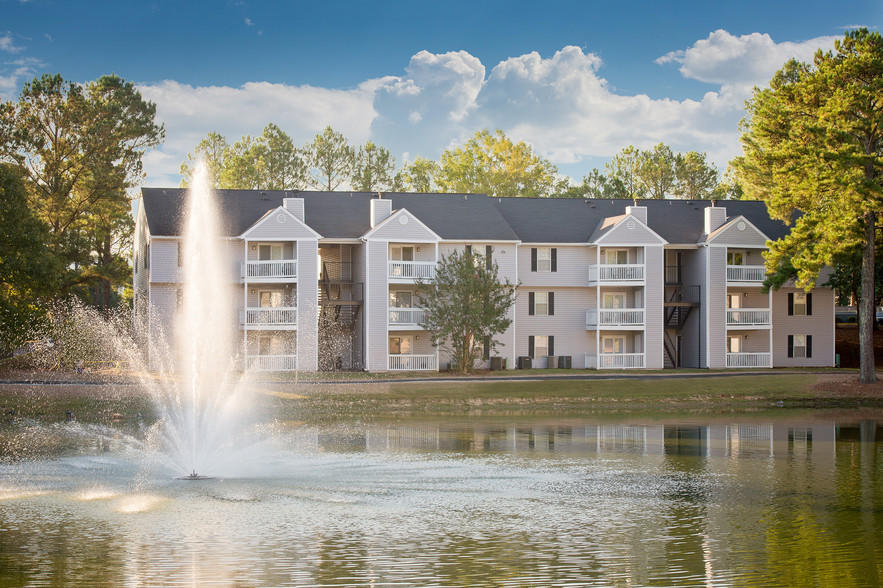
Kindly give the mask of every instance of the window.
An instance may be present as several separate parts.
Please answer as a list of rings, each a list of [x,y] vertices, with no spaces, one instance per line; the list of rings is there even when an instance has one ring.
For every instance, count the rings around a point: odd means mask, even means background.
[[[390,291],[389,296],[389,304],[390,308],[412,308],[412,293],[409,291]]]
[[[620,354],[625,352],[624,337],[613,337],[605,336],[602,341],[602,353],[615,353]]]
[[[528,355],[532,358],[537,358],[545,356],[554,355],[554,336],[534,336],[532,335],[528,337]]]
[[[412,352],[412,340],[411,336],[397,336],[389,338],[389,353],[394,355],[409,354]]]
[[[393,261],[414,261],[414,246],[391,246],[390,251],[390,256]]]
[[[625,308],[625,293],[619,292],[605,292],[602,296],[602,308],[609,309],[620,309]]]
[[[727,353],[741,353],[741,344],[742,340],[740,336],[728,336],[727,338],[726,345]]]
[[[727,250],[727,265],[736,265],[740,266],[744,264],[744,262],[746,255],[745,251],[741,250]]]
[[[531,249],[531,272],[557,272],[557,248],[549,247],[539,247]]]
[[[554,316],[554,292],[528,292],[528,302],[529,306],[528,313],[529,315],[548,316]]]
[[[788,335],[788,358],[812,358],[812,335]]]
[[[551,248],[546,247],[542,247],[537,249],[537,271],[542,272],[551,272]]]
[[[812,316],[812,293],[802,292],[788,293],[788,315],[799,316]]]
[[[264,244],[259,246],[259,260],[263,261],[276,260],[282,260],[282,253],[283,249],[281,244]]]
[[[263,356],[272,355],[283,355],[283,341],[280,336],[271,334],[264,334],[266,335],[261,335],[258,341],[259,345],[259,355]]]
[[[283,296],[281,291],[261,291],[259,294],[259,304],[261,308],[275,308],[282,307],[282,302]]]
[[[624,249],[608,249],[605,253],[605,263],[609,265],[624,265],[628,264],[628,251]]]
[[[736,309],[741,308],[741,296],[738,294],[727,294],[727,309]]]
[[[490,244],[485,247],[485,261],[487,270],[491,270],[493,267],[493,262],[492,258],[493,252],[493,248]]]

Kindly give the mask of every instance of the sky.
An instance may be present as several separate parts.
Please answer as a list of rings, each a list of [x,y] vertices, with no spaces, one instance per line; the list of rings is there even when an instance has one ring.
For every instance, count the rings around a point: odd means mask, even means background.
[[[460,145],[481,129],[500,129],[515,141],[525,141],[576,182],[629,144],[645,149],[664,141],[676,151],[700,151],[721,169],[740,152],[738,125],[754,86],[762,87],[790,57],[809,62],[817,49],[831,49],[847,30],[860,27],[878,30],[883,22],[883,0],[652,1],[596,0],[538,2],[485,0],[432,2],[388,0],[382,2],[114,0],[0,0],[0,100],[15,100],[25,82],[44,73],[59,73],[67,80],[85,83],[112,72],[136,84],[145,99],[154,102],[167,135],[163,145],[144,154],[145,187],[172,187],[180,184],[179,165],[208,132],[219,132],[232,143],[245,135],[258,136],[268,123],[274,123],[302,146],[329,125],[358,146],[370,140],[389,149],[400,165],[419,156],[436,160],[444,149]]]

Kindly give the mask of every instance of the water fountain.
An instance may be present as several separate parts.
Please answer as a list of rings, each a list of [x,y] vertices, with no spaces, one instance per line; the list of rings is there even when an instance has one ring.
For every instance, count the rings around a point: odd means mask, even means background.
[[[188,194],[184,223],[181,266],[183,293],[179,316],[175,323],[174,348],[164,361],[168,368],[175,368],[181,377],[152,388],[163,415],[163,428],[170,446],[171,460],[182,474],[179,479],[197,480],[209,477],[206,473],[223,469],[223,464],[230,465],[230,454],[240,447],[251,410],[250,388],[238,372],[239,366],[236,359],[234,321],[225,319],[233,309],[229,264],[224,259],[225,249],[221,240],[219,210],[213,195],[206,165],[200,163],[196,168]]]

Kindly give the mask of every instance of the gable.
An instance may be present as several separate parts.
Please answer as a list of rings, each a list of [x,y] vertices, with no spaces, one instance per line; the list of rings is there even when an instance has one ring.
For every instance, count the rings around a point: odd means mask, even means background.
[[[279,207],[269,211],[260,219],[242,233],[241,238],[254,241],[261,240],[275,241],[306,240],[322,238],[319,234],[283,207]]]
[[[382,241],[403,242],[430,242],[434,243],[440,241],[440,237],[414,215],[406,209],[402,208],[394,212],[388,217],[365,234],[362,238]]]
[[[605,219],[599,226],[592,238],[592,242],[599,245],[665,245],[666,241],[637,218],[630,214],[617,217],[614,223],[612,219]]]
[[[706,240],[708,244],[735,246],[758,248],[765,248],[768,240],[768,237],[755,227],[748,219],[741,215],[739,215],[726,223],[710,234]]]

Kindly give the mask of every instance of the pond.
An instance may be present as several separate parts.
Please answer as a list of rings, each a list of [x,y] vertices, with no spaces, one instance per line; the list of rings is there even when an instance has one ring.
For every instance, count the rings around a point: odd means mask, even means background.
[[[233,475],[204,480],[182,481],[146,450],[147,428],[6,420],[0,427],[7,453],[0,460],[0,586],[732,586],[875,586],[883,582],[883,434],[883,412],[820,414],[782,410],[775,417],[736,413],[722,417],[599,418],[569,415],[555,418],[520,415],[485,417],[410,418],[322,426],[299,423],[267,424],[260,443]]]

